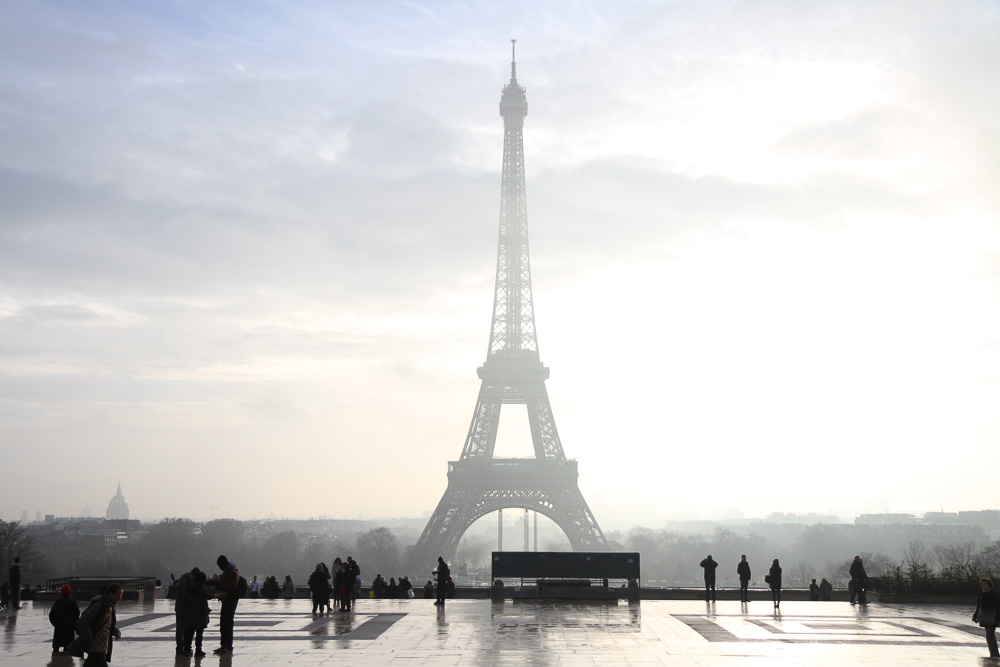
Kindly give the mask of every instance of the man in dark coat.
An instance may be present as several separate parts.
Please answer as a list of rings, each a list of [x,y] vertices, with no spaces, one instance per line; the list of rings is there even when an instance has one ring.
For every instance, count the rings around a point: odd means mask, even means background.
[[[859,603],[863,605],[868,605],[865,593],[865,587],[867,584],[867,575],[860,557],[856,555],[853,562],[851,564],[849,572],[851,577],[851,581],[850,604],[855,604],[855,597],[857,597]]]
[[[745,554],[741,556],[741,560],[737,567],[737,572],[740,583],[740,598],[742,603],[748,603],[748,585],[751,578],[751,570]]]
[[[20,586],[21,581],[20,566],[20,557],[15,557],[9,571],[9,577],[8,581],[11,595],[9,607],[15,611],[19,610],[20,604],[20,597],[21,593]]]
[[[52,644],[54,653],[58,653],[60,649],[67,647],[75,638],[76,623],[80,615],[79,605],[71,596],[71,587],[67,584],[61,588],[59,599],[53,605],[49,613],[49,619],[54,628]]]
[[[715,589],[717,562],[713,560],[712,556],[709,554],[706,558],[701,561],[700,565],[704,570],[704,578],[706,593],[706,601],[710,601],[714,602],[716,598]]]
[[[437,568],[435,572],[437,579],[437,601],[433,604],[444,607],[447,590],[447,582],[450,576],[450,569],[442,556],[439,556]]]
[[[238,589],[240,576],[237,567],[224,555],[220,555],[217,559],[217,565],[222,572],[218,580],[217,586],[222,604],[219,614],[220,647],[213,652],[218,655],[233,654],[233,639],[236,609],[239,599]]]

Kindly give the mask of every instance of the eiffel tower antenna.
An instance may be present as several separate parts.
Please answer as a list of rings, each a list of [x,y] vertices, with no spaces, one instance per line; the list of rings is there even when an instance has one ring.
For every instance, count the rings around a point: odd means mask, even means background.
[[[557,431],[545,385],[550,370],[540,362],[535,326],[529,256],[523,137],[523,126],[527,111],[526,90],[516,81],[515,43],[512,38],[511,81],[503,87],[499,109],[505,124],[496,279],[490,336],[486,361],[476,372],[483,382],[460,460],[449,462],[448,487],[414,548],[411,562],[417,569],[433,563],[438,556],[452,557],[464,532],[480,517],[505,508],[520,508],[546,515],[565,532],[574,550],[607,550],[608,543],[577,486],[577,463],[566,458]],[[494,452],[502,405],[526,404],[535,458],[494,459]]]

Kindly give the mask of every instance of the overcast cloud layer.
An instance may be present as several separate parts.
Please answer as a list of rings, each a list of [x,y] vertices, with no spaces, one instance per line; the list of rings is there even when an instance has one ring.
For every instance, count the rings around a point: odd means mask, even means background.
[[[446,461],[459,457],[478,390],[475,368],[485,360],[495,267],[503,128],[496,104],[510,73],[510,37],[518,38],[518,77],[529,99],[525,138],[535,306],[542,359],[553,371],[547,386],[565,450],[580,462],[580,485],[598,517],[608,504],[644,504],[666,515],[738,508],[746,513],[995,508],[993,486],[977,482],[992,466],[1000,425],[1000,5],[987,1],[809,2],[789,0],[537,3],[80,3],[0,1],[0,430],[6,475],[0,490],[2,515],[102,513],[120,478],[134,516],[270,516],[415,516],[433,510],[446,485]],[[506,410],[498,454],[527,455],[531,448],[524,413]]]

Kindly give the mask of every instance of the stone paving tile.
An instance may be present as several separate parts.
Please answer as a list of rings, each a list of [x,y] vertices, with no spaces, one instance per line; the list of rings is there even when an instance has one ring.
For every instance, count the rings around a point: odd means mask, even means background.
[[[380,665],[425,667],[454,666],[602,667],[608,665],[694,667],[791,667],[801,665],[829,667],[911,665],[918,667],[1000,664],[988,660],[982,630],[970,623],[971,607],[873,604],[868,607],[852,607],[844,603],[786,602],[777,614],[768,601],[753,602],[743,611],[738,602],[648,601],[637,604],[526,602],[495,604],[485,600],[453,600],[442,611],[427,600],[361,600],[356,613],[312,617],[309,601],[242,600],[237,613],[235,656],[178,659],[174,655],[172,602],[163,600],[147,604],[122,603],[118,612],[123,638],[115,644],[113,666],[229,666],[314,665],[326,667],[363,667]],[[0,664],[78,667],[82,661],[51,653],[47,603],[28,603],[22,610],[1,615]],[[217,614],[205,637],[206,652],[218,645]]]

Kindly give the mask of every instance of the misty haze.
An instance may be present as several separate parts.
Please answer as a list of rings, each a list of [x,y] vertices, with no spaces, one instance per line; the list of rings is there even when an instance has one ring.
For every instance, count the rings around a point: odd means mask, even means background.
[[[699,587],[706,553],[725,560],[719,583],[732,587],[739,554],[748,554],[762,588],[766,564],[780,555],[790,589],[820,577],[846,588],[851,558],[861,553],[873,578],[963,584],[1000,569],[1000,513],[992,480],[1000,395],[1000,123],[1000,13],[993,4],[970,2],[787,2],[412,4],[130,4],[4,3],[0,19],[0,423],[4,476],[0,489],[0,554],[8,564],[23,546],[30,582],[97,571],[156,576],[237,553],[243,574],[303,578],[331,554],[356,553],[368,572],[428,580],[438,555],[447,555],[458,585],[489,586],[492,551],[607,551],[641,553],[644,586]]]

